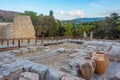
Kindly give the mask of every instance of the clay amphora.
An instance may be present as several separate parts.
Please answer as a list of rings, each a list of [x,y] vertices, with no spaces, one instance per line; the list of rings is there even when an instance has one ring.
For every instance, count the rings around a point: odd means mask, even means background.
[[[96,64],[95,65],[95,61],[90,57],[84,57],[81,62],[80,65],[80,70],[83,77],[84,78],[87,80],[90,80],[94,73]]]
[[[99,74],[100,75],[104,74],[106,70],[107,69],[109,64],[109,60],[107,56],[104,52],[97,51],[95,55],[94,54],[95,63],[96,61],[96,66],[95,73]]]

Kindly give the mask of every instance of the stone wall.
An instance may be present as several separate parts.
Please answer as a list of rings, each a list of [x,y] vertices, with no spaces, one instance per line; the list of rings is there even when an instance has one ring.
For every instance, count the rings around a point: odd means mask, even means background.
[[[0,26],[0,38],[4,37],[3,36],[3,26]]]
[[[0,38],[3,38],[4,31],[3,33],[4,30],[3,27],[9,24],[13,24],[11,23],[0,23]]]
[[[35,32],[34,28],[32,24],[32,22],[29,16],[25,16],[17,15],[14,17],[14,22],[11,24],[7,24],[1,27],[0,25],[0,38],[35,38]]]

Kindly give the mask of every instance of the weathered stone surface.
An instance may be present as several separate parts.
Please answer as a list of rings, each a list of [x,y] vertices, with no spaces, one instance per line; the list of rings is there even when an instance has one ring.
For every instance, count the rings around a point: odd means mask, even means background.
[[[4,77],[4,76],[0,74],[0,79]]]
[[[42,51],[48,52],[51,50],[49,49],[45,49]]]
[[[8,63],[15,60],[16,59],[15,56],[7,53],[1,53],[0,56],[0,65],[3,64]]]
[[[120,78],[120,67],[119,69],[120,63],[112,61],[109,63],[108,71],[107,69],[106,73],[106,77],[116,77]]]
[[[23,66],[24,71],[29,71],[27,72],[31,71],[32,66],[36,65],[36,63],[29,61],[26,62],[28,63]]]
[[[79,49],[81,50],[77,53],[79,53],[81,57],[88,56],[89,51],[84,49]]]
[[[61,71],[69,73],[71,72],[71,67],[69,65],[65,65],[61,67],[60,70]]]
[[[61,80],[86,80],[84,79],[73,76],[66,74],[63,76],[62,76]]]
[[[65,48],[60,48],[56,50],[59,52],[65,52]]]
[[[64,66],[60,68],[60,72],[61,71],[68,73],[72,75],[77,76],[79,75],[79,67],[72,67],[68,66]]]
[[[11,50],[11,52],[15,54],[15,55],[20,54],[21,54],[21,51],[19,50]]]
[[[36,46],[37,51],[41,50],[43,47],[39,45],[40,46]]]
[[[80,58],[76,58],[72,60],[70,60],[72,61],[68,63],[69,66],[74,67],[78,67],[81,62],[81,59]]]
[[[109,80],[120,80],[120,78],[116,77],[112,77],[112,78],[107,79]]]
[[[44,80],[61,80],[55,76],[54,76],[51,74],[50,73],[49,69],[47,69],[44,76],[45,76]]]
[[[0,36],[3,38],[34,38],[35,36],[35,31],[32,24],[31,20],[29,16],[25,16],[17,15],[14,17],[14,22],[11,24],[7,24],[2,27],[4,29],[1,34]]]
[[[14,58],[16,56],[9,54],[5,53],[1,53],[0,55],[0,59],[8,58],[9,59]]]
[[[81,49],[74,49],[73,52],[77,52]]]
[[[8,72],[13,73],[11,72],[16,72],[18,70],[23,69],[23,66],[28,63],[26,62],[28,61],[24,60],[20,59],[22,60],[18,60],[14,62],[10,62],[12,63],[2,65],[3,68]]]
[[[75,56],[80,56],[80,55],[77,51],[77,53],[70,54],[69,56],[72,58],[77,57]]]
[[[39,80],[39,75],[34,73],[26,72],[24,72],[20,74],[20,79],[18,80]]]
[[[65,49],[66,54],[67,53],[71,53],[69,54],[73,53],[71,49]]]
[[[44,78],[45,72],[48,68],[42,65],[38,64],[33,66],[32,65],[31,72],[32,72],[36,73],[40,75],[40,80],[44,80]]]
[[[37,51],[37,47],[33,46],[29,46],[27,49],[30,51],[28,52],[33,52]]]
[[[108,52],[108,54],[111,60],[118,61],[120,61],[120,46],[112,46],[111,50]]]
[[[0,75],[1,73],[4,77],[10,75],[10,72],[3,70],[5,71],[0,71]]]
[[[20,49],[21,53],[28,53],[30,51],[26,48],[22,48]]]
[[[63,80],[84,80],[84,79],[76,77],[72,75],[59,71],[51,69],[49,69],[49,75],[50,75],[54,76],[56,80],[60,79]]]
[[[49,49],[49,46],[44,46],[44,49]]]

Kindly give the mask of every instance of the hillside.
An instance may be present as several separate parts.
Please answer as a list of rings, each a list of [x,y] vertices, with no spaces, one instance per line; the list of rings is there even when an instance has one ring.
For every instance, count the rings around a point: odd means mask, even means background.
[[[84,22],[92,22],[102,20],[106,19],[104,18],[79,18],[75,19],[69,20],[64,20],[64,22],[69,21],[73,23],[77,23]]]
[[[1,17],[5,19],[13,18],[15,15],[20,14],[20,12],[11,11],[1,10],[0,11],[0,17]]]

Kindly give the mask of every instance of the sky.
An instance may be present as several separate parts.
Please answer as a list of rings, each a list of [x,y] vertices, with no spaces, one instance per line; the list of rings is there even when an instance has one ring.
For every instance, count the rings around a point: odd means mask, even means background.
[[[25,10],[29,11],[33,11],[37,13],[38,15],[40,14],[49,15],[49,11],[52,10],[54,13],[54,17],[57,19],[64,20],[68,20],[78,18],[86,18],[99,17],[103,17],[107,16],[112,13],[115,12],[120,13],[120,0],[1,0],[0,3],[0,9],[2,10],[15,11],[20,12],[24,12]]]

